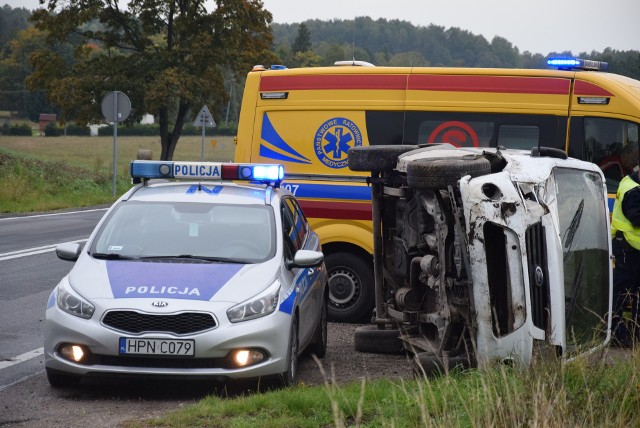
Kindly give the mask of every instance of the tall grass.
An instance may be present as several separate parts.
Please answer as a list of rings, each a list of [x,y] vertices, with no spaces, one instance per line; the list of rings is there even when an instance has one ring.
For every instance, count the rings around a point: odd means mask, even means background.
[[[606,350],[597,361],[581,358],[570,362],[540,363],[522,369],[500,365],[484,370],[453,371],[446,376],[405,380],[366,380],[342,385],[325,375],[325,385],[312,387],[306,386],[232,398],[211,395],[198,403],[157,419],[127,422],[128,427],[170,426],[175,427],[286,427],[519,427],[627,427],[640,426],[640,351],[625,353],[625,358],[612,359]]]

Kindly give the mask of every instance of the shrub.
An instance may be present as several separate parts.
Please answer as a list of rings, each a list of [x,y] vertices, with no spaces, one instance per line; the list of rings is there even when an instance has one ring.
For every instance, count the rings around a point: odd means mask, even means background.
[[[63,135],[63,129],[58,126],[55,122],[49,122],[46,126],[44,131],[44,135],[47,137],[52,137],[59,136]]]
[[[3,124],[0,130],[0,134],[5,135],[30,136],[32,135],[32,129],[30,124],[26,123],[22,123],[18,124]]]

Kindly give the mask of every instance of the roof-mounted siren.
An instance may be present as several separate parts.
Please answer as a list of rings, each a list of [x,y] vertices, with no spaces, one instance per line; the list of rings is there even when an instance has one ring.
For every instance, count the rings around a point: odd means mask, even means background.
[[[284,167],[279,164],[247,164],[212,162],[153,161],[135,160],[130,163],[130,172],[134,184],[150,179],[189,179],[213,181],[236,180],[269,184],[278,187],[284,178]]]
[[[353,59],[354,60],[339,61],[335,61],[334,64],[336,66],[359,66],[374,67],[375,65],[371,63],[365,61],[361,61]]]
[[[560,70],[580,70],[603,71],[608,71],[608,62],[588,60],[570,57],[556,57],[547,59],[547,65]]]

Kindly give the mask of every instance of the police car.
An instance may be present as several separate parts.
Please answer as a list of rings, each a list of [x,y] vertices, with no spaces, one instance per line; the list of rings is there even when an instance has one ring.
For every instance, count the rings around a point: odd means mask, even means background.
[[[318,237],[310,228],[300,207],[291,193],[279,187],[284,174],[282,165],[265,165],[193,162],[132,161],[131,174],[136,185],[114,204],[100,221],[84,246],[73,243],[62,244],[55,249],[59,258],[77,263],[54,289],[48,300],[45,323],[45,364],[49,383],[55,387],[76,385],[83,376],[106,375],[156,375],[213,378],[220,381],[276,375],[285,385],[295,382],[298,356],[306,347],[319,357],[325,356],[327,339],[327,277]]]

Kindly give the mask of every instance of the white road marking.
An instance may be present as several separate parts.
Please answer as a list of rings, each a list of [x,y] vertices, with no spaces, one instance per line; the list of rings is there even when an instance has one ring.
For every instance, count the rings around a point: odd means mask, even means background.
[[[0,361],[0,370],[7,368],[16,364],[18,364],[43,355],[43,351],[44,351],[43,347],[30,351],[15,357],[8,360]]]
[[[3,253],[0,254],[0,261],[3,261],[23,257],[45,253],[47,252],[54,251],[59,244],[50,244],[52,245],[43,246]],[[65,243],[79,243],[86,242],[88,239],[80,239],[82,240],[70,241]]]
[[[42,217],[56,216],[83,213],[90,212],[105,211],[109,208],[98,208],[100,209],[95,209],[75,211],[66,212],[52,213],[46,214],[30,215],[11,217],[6,217],[0,218],[0,221],[9,220],[22,219],[26,219]]]
[[[45,371],[46,370],[39,370],[37,371],[32,373],[9,384],[5,385],[0,385],[0,392],[20,383],[39,375]]]

